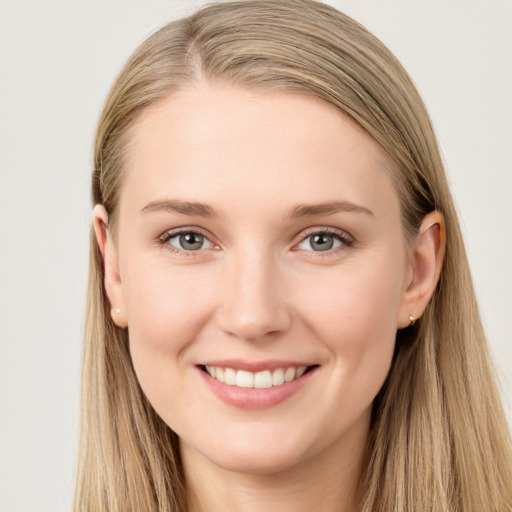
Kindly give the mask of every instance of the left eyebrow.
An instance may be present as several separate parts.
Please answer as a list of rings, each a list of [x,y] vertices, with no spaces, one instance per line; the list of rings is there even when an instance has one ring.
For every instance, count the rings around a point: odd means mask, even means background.
[[[330,215],[342,212],[348,212],[363,213],[375,217],[374,213],[369,209],[363,206],[347,201],[332,201],[328,202],[315,204],[301,204],[294,207],[288,215],[291,218],[296,218],[308,216],[323,215]]]

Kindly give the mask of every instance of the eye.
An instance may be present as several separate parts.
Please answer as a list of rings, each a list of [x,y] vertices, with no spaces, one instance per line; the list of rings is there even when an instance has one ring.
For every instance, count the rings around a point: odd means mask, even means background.
[[[338,248],[344,245],[350,245],[350,241],[345,236],[340,233],[320,232],[316,232],[309,235],[300,242],[297,246],[298,249],[303,250],[319,252],[323,252]]]
[[[165,242],[179,250],[190,251],[197,251],[203,249],[209,249],[214,247],[214,244],[208,240],[205,236],[199,233],[191,231],[181,232],[177,234],[168,234]]]

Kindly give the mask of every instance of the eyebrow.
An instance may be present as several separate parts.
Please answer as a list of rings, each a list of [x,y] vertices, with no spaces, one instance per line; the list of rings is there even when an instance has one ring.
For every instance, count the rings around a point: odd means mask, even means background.
[[[287,216],[290,218],[296,218],[319,215],[330,215],[342,212],[348,212],[363,213],[374,217],[374,213],[371,210],[363,206],[347,201],[331,201],[329,202],[314,204],[301,204],[294,207]],[[163,211],[193,216],[196,215],[208,218],[217,217],[218,215],[215,209],[206,204],[198,202],[186,201],[175,199],[165,199],[150,202],[146,206],[142,208],[141,212],[146,213],[150,212]]]
[[[318,204],[304,204],[298,205],[292,209],[289,215],[292,218],[296,218],[308,216],[323,215],[330,215],[342,212],[348,212],[363,213],[373,217],[374,213],[369,209],[363,206],[347,201],[332,201]]]
[[[211,217],[216,217],[217,215],[216,211],[210,206],[202,203],[189,201],[185,201],[174,199],[167,199],[163,200],[152,201],[142,208],[141,212],[146,213],[160,211],[166,211],[172,213],[177,213],[191,216],[196,215],[210,218]]]

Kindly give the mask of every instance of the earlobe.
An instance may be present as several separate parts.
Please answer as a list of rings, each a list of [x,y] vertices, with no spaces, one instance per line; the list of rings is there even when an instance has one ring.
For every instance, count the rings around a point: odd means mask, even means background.
[[[446,241],[444,217],[440,212],[434,211],[425,216],[411,250],[411,260],[412,276],[404,291],[398,319],[398,328],[403,328],[413,324],[420,317],[427,306],[434,292],[438,282],[444,258]]]
[[[111,238],[108,231],[108,215],[103,205],[97,204],[93,210],[93,224],[97,243],[103,259],[105,282],[105,288],[111,307],[111,313],[112,319],[117,326],[125,329],[128,325],[127,316],[119,270],[119,265],[117,251]]]

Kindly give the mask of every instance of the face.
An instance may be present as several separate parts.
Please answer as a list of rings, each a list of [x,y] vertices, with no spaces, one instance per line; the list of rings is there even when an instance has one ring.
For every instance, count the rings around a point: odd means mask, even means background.
[[[269,472],[285,469],[329,453],[339,456],[356,445],[362,448],[367,437],[372,403],[390,368],[397,328],[407,325],[405,299],[413,271],[403,238],[398,197],[388,170],[392,164],[377,144],[351,121],[326,103],[298,94],[253,91],[229,85],[202,85],[176,94],[149,109],[135,127],[128,150],[121,194],[116,248],[110,245],[107,272],[113,275],[107,287],[112,305],[121,309],[116,322],[128,326],[131,355],[141,387],[158,414],[180,436],[183,451],[222,467],[240,471]]]

